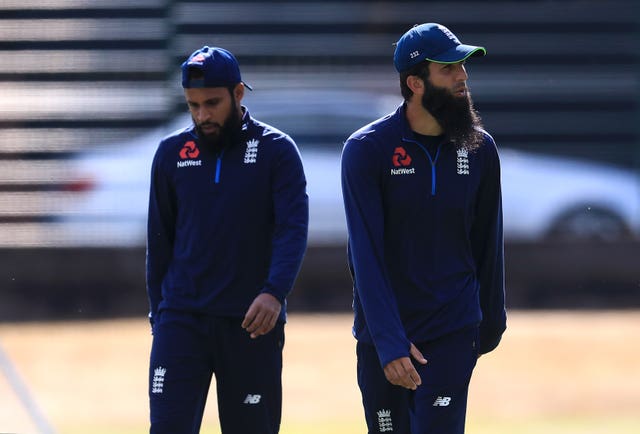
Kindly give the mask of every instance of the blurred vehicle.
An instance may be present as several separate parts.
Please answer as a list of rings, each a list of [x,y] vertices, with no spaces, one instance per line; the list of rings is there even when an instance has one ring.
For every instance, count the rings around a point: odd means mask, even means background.
[[[77,161],[75,185],[76,194],[71,207],[61,219],[64,236],[70,245],[123,246],[140,246],[145,244],[147,210],[152,159],[160,139],[168,134],[166,130],[159,129],[132,142],[126,146],[114,148],[113,152],[82,155]],[[307,180],[307,188],[310,204],[309,242],[319,244],[339,244],[346,240],[345,220],[342,205],[340,179],[340,142],[336,142],[334,149],[304,147],[301,152]],[[190,116],[184,116],[170,126],[187,127],[191,121]]]
[[[505,239],[529,241],[546,240],[621,241],[640,238],[640,177],[639,172],[602,164],[508,149],[500,149],[501,161]]]
[[[640,236],[640,176],[630,171],[598,164],[501,148],[502,178],[505,238],[509,241],[539,241],[548,239],[617,241]],[[261,91],[247,96],[246,103],[253,116],[290,134],[300,147],[308,183],[310,202],[309,246],[340,245],[346,243],[346,228],[340,184],[340,155],[343,142],[350,133],[379,116],[394,110],[400,102],[399,97],[352,91],[301,90],[282,92]],[[185,114],[169,124],[136,138],[125,144],[109,145],[108,149],[80,155],[75,162],[76,195],[72,207],[65,212],[62,219],[65,235],[76,246],[141,246],[145,244],[147,207],[151,162],[158,143],[166,134],[191,124],[190,116]]]
[[[244,100],[252,116],[286,132],[293,137],[301,151],[307,179],[310,202],[309,243],[317,245],[337,245],[346,242],[346,226],[341,196],[339,160],[343,142],[349,134],[369,122],[376,116],[381,116],[395,110],[400,101],[399,97],[360,91],[304,89],[300,90],[261,90],[247,93]],[[141,246],[145,244],[147,207],[152,159],[160,140],[171,132],[189,126],[192,122],[189,114],[185,113],[168,124],[153,130],[124,144],[106,144],[76,157],[72,171],[72,185],[68,188],[76,192],[70,206],[60,217],[65,244],[79,246]]]

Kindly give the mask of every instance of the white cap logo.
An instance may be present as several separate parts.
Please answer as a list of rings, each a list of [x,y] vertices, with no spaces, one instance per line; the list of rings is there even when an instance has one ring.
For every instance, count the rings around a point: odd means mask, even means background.
[[[450,30],[445,27],[441,25],[438,25],[438,28],[451,40],[457,44],[460,44],[460,41],[458,39]]]

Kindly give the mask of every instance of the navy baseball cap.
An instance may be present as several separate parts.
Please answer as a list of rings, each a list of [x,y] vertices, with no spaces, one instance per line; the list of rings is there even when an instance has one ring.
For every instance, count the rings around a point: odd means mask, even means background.
[[[394,64],[397,72],[403,72],[426,60],[437,63],[457,63],[463,61],[472,56],[486,56],[486,50],[482,47],[463,44],[449,29],[442,25],[435,23],[426,23],[415,26],[404,34],[396,44],[394,56]]]
[[[193,52],[185,62],[181,64],[182,76],[182,88],[200,88],[233,86],[242,82],[250,91],[253,88],[242,81],[238,62],[231,52],[222,48],[205,46],[200,49]],[[193,79],[189,80],[189,70],[193,68],[200,70],[203,74],[203,78]]]

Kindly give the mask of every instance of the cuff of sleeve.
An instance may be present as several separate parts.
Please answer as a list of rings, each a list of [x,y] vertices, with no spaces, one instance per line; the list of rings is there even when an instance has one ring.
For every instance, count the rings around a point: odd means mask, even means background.
[[[274,296],[278,301],[279,299],[280,303],[284,305],[285,299],[286,299],[286,295],[284,295],[276,291],[272,288],[268,287],[266,287],[262,289],[261,293],[265,293]]]
[[[404,357],[410,356],[410,351],[411,343],[406,338],[401,340],[399,344],[397,338],[387,335],[388,336],[381,336],[374,339],[374,341],[378,354],[381,365],[383,370],[386,365],[395,360]]]
[[[484,354],[488,353],[495,349],[499,344],[501,340],[502,334],[504,330],[499,332],[485,329],[482,327],[480,328],[479,339],[480,343],[479,348],[479,353]]]

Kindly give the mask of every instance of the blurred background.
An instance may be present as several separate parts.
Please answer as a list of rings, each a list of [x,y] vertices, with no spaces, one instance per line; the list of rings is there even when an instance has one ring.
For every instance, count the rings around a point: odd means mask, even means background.
[[[343,141],[353,130],[394,109],[400,102],[398,79],[392,64],[393,44],[412,24],[433,21],[444,23],[465,42],[487,47],[488,56],[469,61],[470,86],[476,106],[502,152],[508,299],[511,308],[640,306],[640,154],[638,102],[638,8],[635,1],[446,1],[361,2],[268,1],[250,2],[127,0],[4,0],[0,6],[0,217],[0,320],[142,316],[147,310],[144,286],[144,249],[149,166],[157,143],[166,133],[190,123],[179,82],[179,65],[192,51],[206,44],[228,48],[239,58],[244,80],[255,87],[243,100],[253,115],[291,134],[301,148],[309,180],[311,219],[309,251],[289,305],[295,311],[349,310],[351,291],[345,256],[345,226],[339,182],[339,156]]]
[[[293,397],[284,414],[285,432],[363,432],[353,370],[353,339],[349,336],[351,283],[346,264],[346,231],[340,190],[339,163],[342,142],[357,128],[395,109],[401,102],[398,79],[392,63],[393,43],[414,24],[433,21],[447,25],[463,42],[486,47],[488,56],[467,62],[474,102],[501,152],[505,231],[506,278],[510,325],[501,348],[484,362],[471,393],[470,418],[472,432],[638,433],[639,353],[632,351],[640,333],[640,224],[639,7],[635,0],[413,1],[260,1],[246,2],[190,0],[1,0],[0,5],[0,368],[0,432],[52,432],[45,427],[21,429],[5,422],[17,414],[27,414],[37,426],[37,402],[63,432],[144,432],[146,419],[146,360],[149,342],[144,274],[146,213],[150,164],[156,145],[165,134],[190,123],[179,82],[179,65],[191,52],[205,44],[230,49],[239,60],[244,80],[255,88],[243,100],[252,115],[289,133],[300,147],[308,178],[311,212],[309,245],[302,271],[291,296],[285,395]],[[332,397],[312,400],[329,383],[339,391]],[[32,398],[19,381],[21,374],[33,391]]]

